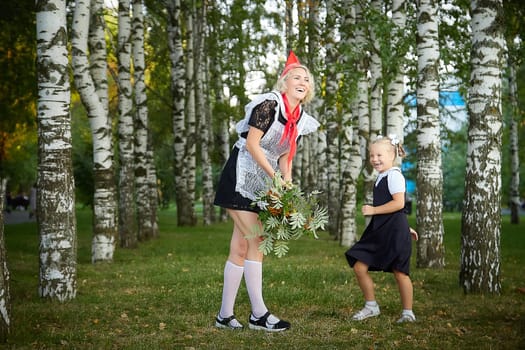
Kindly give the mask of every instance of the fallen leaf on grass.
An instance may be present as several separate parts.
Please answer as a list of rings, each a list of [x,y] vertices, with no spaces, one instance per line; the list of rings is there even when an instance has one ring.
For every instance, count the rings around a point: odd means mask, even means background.
[[[445,316],[447,313],[443,310],[438,310],[437,313],[437,315],[441,316]]]
[[[454,331],[455,331],[456,335],[461,336],[462,336],[466,333],[466,329],[462,328],[456,327]]]
[[[160,323],[159,324],[159,330],[164,330],[166,328],[166,324],[162,322]]]

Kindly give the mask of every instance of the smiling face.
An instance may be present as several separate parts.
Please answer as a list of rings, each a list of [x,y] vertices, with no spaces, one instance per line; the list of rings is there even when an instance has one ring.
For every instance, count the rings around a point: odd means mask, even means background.
[[[395,158],[395,150],[388,140],[387,142],[379,142],[373,143],[370,147],[370,153],[369,151],[370,158],[370,162],[374,169],[381,173],[393,167]]]
[[[287,96],[290,103],[295,105],[304,100],[308,93],[311,87],[310,76],[308,72],[304,69],[300,67],[293,69],[286,75],[285,82],[285,88],[284,92]]]

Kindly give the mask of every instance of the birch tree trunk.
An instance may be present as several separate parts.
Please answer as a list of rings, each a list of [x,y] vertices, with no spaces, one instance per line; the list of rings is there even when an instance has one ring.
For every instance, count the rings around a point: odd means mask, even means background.
[[[194,182],[193,189],[189,187],[191,174],[188,168],[192,163],[194,168],[195,145],[187,145],[192,141],[188,136],[191,132],[191,128],[194,124],[194,120],[190,123],[190,115],[194,115],[194,102],[193,85],[187,75],[193,76],[193,43],[186,39],[185,46],[188,50],[185,58],[183,47],[182,24],[183,13],[180,0],[170,0],[169,5],[169,31],[168,29],[171,66],[171,74],[173,102],[174,162],[177,214],[178,226],[192,225],[196,223],[194,211]],[[188,28],[191,33],[191,19],[189,19]],[[193,149],[193,160],[188,152]],[[187,39],[192,39],[189,33]]]
[[[388,68],[394,70],[394,74],[392,79],[389,83],[387,89],[387,114],[386,121],[387,125],[386,129],[387,135],[396,134],[401,143],[404,143],[404,103],[403,99],[404,85],[404,63]],[[393,52],[396,52],[395,56],[399,58],[404,56],[406,52],[400,50],[400,39],[405,31],[406,21],[406,0],[392,0],[392,21],[395,28],[391,36],[391,47]]]
[[[210,92],[214,97],[214,105],[210,110],[213,115],[211,119],[216,133],[215,138],[215,151],[218,155],[218,163],[222,167],[226,162],[229,157],[230,151],[230,143],[229,124],[231,116],[229,112],[230,107],[227,103],[224,91],[224,84],[220,78],[223,71],[221,67],[221,58],[217,55],[210,55],[210,76],[208,80],[210,87]],[[209,24],[210,40],[207,49],[211,52],[223,52],[225,49],[225,44],[221,36],[224,24],[220,16],[212,16]],[[220,207],[219,221],[225,222],[229,219],[226,210]],[[216,12],[218,11],[216,2],[211,4],[211,11]],[[210,139],[215,136],[212,132]]]
[[[139,240],[147,240],[155,236],[153,231],[156,224],[153,220],[154,217],[150,192],[153,189],[156,193],[156,188],[152,189],[148,173],[151,169],[150,168],[148,153],[149,135],[149,127],[145,75],[144,32],[143,5],[142,0],[133,0],[132,5],[132,15],[133,13],[131,36],[132,45],[134,81],[135,121],[134,125],[135,129],[135,143],[134,147],[135,165],[135,183],[137,218],[137,234]]]
[[[186,92],[185,69],[182,32],[182,12],[180,0],[171,0],[168,4],[168,44],[170,51],[171,75],[171,86],[173,98],[173,111],[172,118],[173,122],[174,144],[174,176],[176,192],[177,218],[179,225],[182,225],[181,214],[179,210],[184,204],[184,199],[183,195],[185,190],[184,172],[184,162],[186,138],[186,127],[184,109]]]
[[[215,112],[214,117],[218,117],[219,121],[218,140],[218,145],[217,149],[219,154],[220,164],[225,164],[230,154],[230,145],[229,140],[230,136],[229,131],[229,117],[223,113],[219,116],[217,116],[217,112]],[[221,106],[225,106],[225,100],[222,88],[222,86],[216,86],[212,89],[215,91],[216,105]],[[228,215],[225,209],[221,207],[219,220],[222,222],[226,222],[228,219]],[[217,81],[219,79],[211,79]],[[218,73],[221,70],[217,70]]]
[[[442,207],[442,198],[443,180],[441,156],[440,124],[439,105],[439,77],[438,73],[439,61],[438,18],[438,3],[434,0],[419,0],[417,23],[418,30],[417,37],[418,69],[417,96],[417,153],[418,157],[417,168],[417,186],[418,190],[417,203],[417,230],[419,234],[419,240],[417,246],[417,267],[443,268],[445,264],[444,257]]]
[[[186,12],[186,31],[185,35],[186,43],[186,70],[185,74],[186,86],[185,116],[186,128],[183,162],[182,177],[182,186],[177,186],[177,202],[178,224],[184,226],[188,225],[192,226],[196,224],[197,220],[195,212],[196,170],[196,145],[197,141],[196,128],[195,74],[194,47],[194,38],[193,25],[195,17],[195,4],[190,0],[185,0]]]
[[[6,192],[7,178],[0,177],[0,343],[6,343],[11,329],[11,306],[10,283],[10,275],[7,262],[7,256],[5,243],[4,224],[4,214],[6,199]]]
[[[304,149],[301,153],[301,162],[300,166],[301,174],[301,186],[305,189],[315,189],[319,190],[328,188],[327,163],[327,133],[325,127],[321,127],[315,134],[305,138],[303,144]],[[308,25],[309,23],[308,35],[308,52],[312,62],[308,62],[310,70],[314,76],[318,77],[323,63],[323,59],[318,49],[318,44],[321,39],[322,25],[320,18],[320,3],[314,1],[309,2]],[[307,108],[310,110],[312,115],[316,116],[321,125],[326,125],[326,117],[321,113],[322,99],[318,92],[316,97]],[[322,91],[322,79],[315,79],[316,91]]]
[[[117,228],[116,223],[116,211],[115,190],[113,174],[113,152],[111,139],[112,134],[108,117],[105,42],[103,24],[102,1],[85,0],[76,2],[73,19],[72,32],[72,64],[76,88],[87,111],[92,135],[93,149],[93,174],[94,184],[93,219],[92,262],[105,261],[112,261],[116,245]],[[88,57],[88,38],[92,42],[91,49],[92,60],[91,69]],[[95,76],[99,83],[100,91],[95,84]],[[94,5],[93,12],[90,17],[90,5]],[[95,28],[90,29],[90,19]]]
[[[208,60],[205,53],[205,28],[207,28],[207,4],[202,4],[195,22],[196,56],[196,90],[196,115],[199,116],[199,120],[197,129],[199,130],[202,177],[202,194],[203,216],[203,225],[211,225],[215,220],[215,210],[213,202],[214,198],[213,176],[210,152],[210,135],[212,135],[211,126],[211,118],[209,104],[206,80],[208,69]]]
[[[504,42],[501,26],[503,22],[502,15],[503,8],[501,0],[487,0],[483,1],[473,0],[471,4],[472,47],[471,52],[471,72],[468,105],[469,118],[465,194],[462,219],[460,284],[466,293],[488,293],[497,294],[501,293],[500,258],[501,210],[501,162],[502,116],[501,112],[502,62],[504,54]]]
[[[372,140],[376,139],[378,135],[382,134],[383,119],[383,104],[382,100],[383,90],[383,84],[382,63],[380,55],[381,48],[379,42],[379,38],[376,32],[375,23],[369,23],[370,37],[370,44],[371,48],[370,55],[370,139]],[[370,5],[375,14],[376,18],[382,17],[383,8],[382,7],[383,0],[372,0]],[[374,172],[371,164],[368,170]],[[375,176],[374,174],[372,181],[373,183],[375,180]]]
[[[75,298],[77,290],[77,252],[74,186],[71,152],[72,147],[71,132],[69,67],[67,41],[66,1],[40,0],[36,2],[37,56],[37,72],[38,90],[37,113],[39,153],[37,183],[37,222],[40,239],[39,252],[39,297],[63,302]]]
[[[368,143],[376,139],[378,135],[382,134],[382,66],[381,59],[378,54],[380,50],[374,28],[375,24],[368,21],[368,25],[370,33],[370,48],[369,57],[366,63],[370,74],[369,89],[369,96],[370,100],[369,105],[369,134],[367,140]],[[365,151],[366,159],[363,165],[364,203],[373,203],[373,189],[377,173],[370,162],[369,153]],[[372,0],[370,5],[377,16],[381,13],[381,2],[377,0]],[[369,217],[365,219],[368,224],[370,218]],[[366,20],[361,17],[363,22]]]
[[[335,18],[337,17],[334,1],[326,1],[326,8],[327,13],[325,38],[326,46],[326,68],[325,73],[326,81],[324,103],[324,116],[326,121],[327,145],[326,163],[328,186],[327,185],[328,211],[330,219],[327,228],[329,232],[335,239],[340,240],[339,223],[339,216],[341,196],[340,184],[339,143],[340,137],[339,133],[340,127],[338,119],[337,103],[338,89],[339,83],[337,75],[337,59],[338,55],[335,37],[336,25]]]
[[[520,180],[519,142],[518,122],[519,118],[517,87],[515,64],[513,60],[510,60],[509,65],[509,95],[511,115],[510,118],[510,151],[511,171],[510,196],[511,224],[519,224],[520,220],[519,212],[521,203],[519,190]]]
[[[97,94],[104,110],[105,126],[90,122],[94,143],[93,153],[98,155],[94,157],[94,213],[93,222],[94,232],[92,246],[92,261],[112,261],[118,238],[118,214],[117,191],[115,180],[115,174],[113,140],[113,128],[112,121],[109,115],[107,70],[107,48],[105,34],[106,25],[104,17],[104,0],[91,0],[91,12],[90,31],[88,39],[89,50],[90,70]]]
[[[363,161],[361,170],[364,177],[364,183],[370,183],[373,174],[371,168],[367,170],[365,165],[369,163],[368,145],[370,138],[370,121],[369,98],[369,82],[367,75],[369,64],[368,54],[366,52],[366,40],[364,31],[359,25],[355,32],[355,41],[356,51],[361,53],[357,63],[357,69],[359,76],[357,84],[357,97],[356,104],[358,120],[360,154]],[[363,11],[360,4],[356,4],[355,9],[356,24],[363,23]],[[365,189],[364,204],[371,204],[373,200],[372,193]],[[370,218],[366,217],[366,225],[368,225]]]
[[[341,152],[342,156],[342,184],[341,215],[341,234],[340,245],[346,247],[352,246],[357,240],[358,235],[356,219],[357,205],[356,191],[358,178],[362,168],[362,164],[363,160],[360,153],[359,133],[358,124],[350,113],[345,113],[343,116],[343,125],[342,148]]]
[[[286,49],[286,53],[290,52],[293,48],[293,40],[295,36],[294,31],[294,25],[293,21],[294,15],[294,6],[293,1],[285,1],[285,31]]]
[[[118,106],[119,112],[118,129],[119,151],[119,223],[120,243],[123,248],[132,248],[137,246],[138,240],[134,192],[135,191],[134,160],[134,126],[132,93],[131,76],[131,32],[130,9],[130,0],[119,0],[118,39],[118,65],[119,97]]]
[[[152,227],[151,228],[151,233],[153,238],[159,238],[158,215],[159,191],[159,184],[157,176],[157,169],[155,165],[155,160],[151,138],[149,135],[148,140],[148,149],[146,157],[147,163],[147,180],[149,188],[149,195],[148,197],[150,204],[151,209],[149,213],[151,215],[150,219]]]
[[[96,92],[106,113],[109,113],[108,88],[108,83],[107,76],[108,72],[107,55],[107,47],[105,35],[106,25],[104,14],[104,0],[90,0],[90,19],[88,41],[89,53],[90,71],[96,90]],[[111,119],[108,115],[107,119],[108,129],[112,127]]]
[[[352,246],[357,240],[358,235],[356,219],[357,207],[357,182],[362,169],[363,160],[360,149],[359,124],[357,102],[356,96],[343,91],[340,95],[345,96],[343,100],[342,122],[341,151],[341,189],[342,195],[341,202],[340,225],[340,245],[346,247]],[[340,40],[349,47],[353,45],[351,32],[353,33],[356,20],[354,7],[349,7],[344,10],[344,17],[341,30],[342,36]],[[348,76],[344,77],[346,88],[349,89],[353,87],[352,74]],[[344,64],[351,67],[356,67],[358,62],[346,58]],[[346,72],[349,72],[353,69],[347,69]]]

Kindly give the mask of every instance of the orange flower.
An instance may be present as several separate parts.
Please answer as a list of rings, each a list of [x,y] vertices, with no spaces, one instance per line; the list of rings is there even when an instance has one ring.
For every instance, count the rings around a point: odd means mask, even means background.
[[[268,210],[273,216],[277,216],[281,214],[282,212],[282,208],[277,208],[270,206],[269,205]]]

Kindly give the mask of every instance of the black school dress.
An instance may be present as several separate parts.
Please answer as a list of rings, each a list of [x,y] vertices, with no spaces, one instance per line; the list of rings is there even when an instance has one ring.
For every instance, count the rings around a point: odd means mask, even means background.
[[[403,208],[397,212],[386,214],[374,215],[359,241],[345,253],[346,258],[350,266],[353,267],[356,261],[360,261],[369,266],[369,271],[377,271],[392,272],[396,270],[409,275],[409,270],[412,244],[408,220]],[[387,203],[393,199],[388,188],[388,180],[386,175],[373,190],[373,205],[378,206]]]
[[[235,191],[237,178],[236,172],[239,148],[233,147],[230,155],[222,171],[217,187],[214,201],[214,205],[229,209],[249,211],[257,213],[261,210],[258,206],[252,204],[253,200],[242,196],[239,192]],[[275,119],[275,108],[278,102],[267,100],[254,108],[248,124],[266,133]],[[281,112],[278,118],[278,122],[284,126],[287,122]],[[247,132],[240,135],[240,137],[247,138]]]

